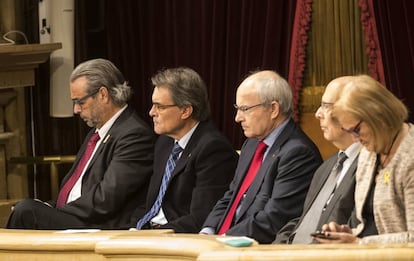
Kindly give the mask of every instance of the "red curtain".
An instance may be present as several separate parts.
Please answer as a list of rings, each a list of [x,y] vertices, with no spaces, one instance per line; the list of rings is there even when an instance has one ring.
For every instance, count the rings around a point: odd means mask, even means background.
[[[373,0],[360,0],[359,5],[361,9],[361,19],[362,27],[364,31],[365,37],[366,52],[368,56],[368,66],[369,74],[373,77],[380,82],[385,85],[385,80],[381,50],[378,37],[378,32],[374,10],[374,4]]]
[[[75,0],[75,64],[91,58],[103,57],[112,60],[123,72],[134,89],[133,105],[145,121],[152,123],[148,115],[151,99],[150,76],[163,67],[190,66],[199,72],[208,85],[212,112],[212,119],[218,127],[230,140],[235,148],[239,148],[245,139],[239,125],[234,122],[235,89],[249,71],[259,69],[274,69],[287,78],[292,27],[296,4],[296,0],[124,0]],[[76,153],[88,130],[87,126],[76,116],[72,118],[50,118],[49,113],[49,64],[43,64],[38,71],[37,84],[40,88],[33,88],[33,106],[27,104],[33,111],[34,133],[36,145],[36,155],[71,155]],[[30,38],[30,42],[38,42],[37,0],[24,0],[28,30],[34,34]],[[38,175],[38,198],[45,200],[50,198],[48,175]],[[62,164],[58,173],[64,174],[70,165]],[[42,169],[39,173],[48,173],[47,166],[39,165]]]
[[[382,57],[386,86],[407,105],[411,113],[409,121],[414,123],[413,111],[414,113],[414,96],[411,94],[414,87],[414,20],[412,17],[414,10],[414,1],[410,0],[395,0],[391,1],[385,0],[372,1],[374,11]]]
[[[297,0],[296,10],[295,14],[290,55],[290,59],[288,80],[293,90],[294,94],[295,116],[294,114],[296,120],[299,120],[299,110],[298,106],[303,80],[303,75],[306,64],[306,48],[308,37],[308,32],[311,21],[312,11],[312,0]]]
[[[199,72],[207,84],[212,111],[212,119],[223,133],[230,139],[235,148],[239,148],[245,139],[239,125],[234,122],[235,112],[233,108],[236,88],[249,71],[260,69],[274,69],[287,79],[292,27],[296,1],[284,0],[152,0],[145,1],[127,0],[120,1],[106,0],[104,6],[101,1],[98,8],[93,8],[93,0],[84,1],[78,0],[75,7],[82,16],[77,19],[77,43],[78,61],[97,56],[95,45],[101,49],[101,56],[108,58],[118,65],[134,88],[135,94],[132,103],[142,117],[150,122],[148,111],[150,107],[152,90],[149,79],[158,70],[165,67],[188,66]],[[92,35],[97,36],[99,40],[94,42]],[[105,10],[103,14],[99,14],[100,10]]]
[[[278,71],[283,76],[288,78],[294,89],[296,102],[302,84],[304,52],[301,46],[305,46],[307,25],[310,18],[310,0],[125,0],[121,1],[109,0],[75,0],[76,63],[95,57],[104,57],[113,60],[122,70],[126,77],[135,88],[133,105],[145,120],[151,122],[147,114],[150,103],[149,77],[162,67],[185,65],[192,67],[199,72],[208,84],[213,118],[217,125],[229,138],[237,149],[244,139],[239,126],[234,121],[233,105],[237,85],[250,70],[271,68]],[[414,19],[410,18],[414,10],[414,0],[360,0],[370,2],[371,11],[374,15],[377,35],[381,56],[376,59],[376,63],[382,60],[385,81],[388,88],[404,101],[411,111],[414,112],[414,98],[411,94],[414,83]],[[87,131],[86,125],[76,117],[68,119],[50,118],[48,110],[48,64],[40,66],[37,77],[37,84],[43,88],[33,88],[33,109],[37,155],[75,154]],[[36,12],[38,1],[32,0],[25,0],[27,24],[29,32],[38,32]],[[291,42],[296,2],[298,2],[294,36]],[[48,183],[39,190],[46,192],[40,198],[47,199]],[[35,42],[36,35],[28,35],[31,42]],[[47,180],[48,175],[40,175]],[[409,121],[414,122],[412,114]]]

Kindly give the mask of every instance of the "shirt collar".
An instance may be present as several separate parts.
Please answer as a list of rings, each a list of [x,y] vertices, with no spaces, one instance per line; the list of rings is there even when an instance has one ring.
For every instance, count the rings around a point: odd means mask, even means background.
[[[199,124],[199,122],[198,122],[178,141],[178,143],[183,150],[184,150],[188,143],[195,130]],[[177,141],[178,140],[174,141],[177,142]]]
[[[123,107],[108,120],[100,129],[97,129],[99,135],[101,139],[106,136],[112,126],[116,120],[121,114],[128,106],[129,105],[126,105]]]

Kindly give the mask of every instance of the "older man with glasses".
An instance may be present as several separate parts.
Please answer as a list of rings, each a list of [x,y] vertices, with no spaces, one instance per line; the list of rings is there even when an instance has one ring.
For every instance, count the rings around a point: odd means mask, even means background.
[[[259,71],[246,78],[237,89],[235,106],[237,113],[234,120],[240,124],[247,138],[242,147],[237,169],[229,189],[217,203],[204,224],[200,233],[252,237],[260,243],[271,243],[282,226],[291,219],[301,215],[304,199],[314,172],[322,161],[319,151],[315,145],[292,119],[292,91],[287,81],[274,71]]]
[[[316,242],[311,234],[322,229],[322,225],[331,221],[335,221],[342,224],[347,222],[353,210],[354,206],[355,175],[359,151],[361,146],[359,142],[355,142],[350,134],[342,128],[337,119],[332,116],[332,109],[335,103],[339,98],[339,94],[348,82],[350,77],[340,77],[333,80],[328,84],[322,97],[321,105],[314,115],[320,121],[320,125],[324,138],[340,150],[324,161],[315,173],[307,195],[305,200],[304,209],[301,216],[290,221],[280,230],[274,242],[280,244],[284,243],[301,244],[308,244]],[[315,236],[323,236],[316,233]]]
[[[70,93],[74,105],[73,109],[74,113],[79,115],[91,129],[79,151],[74,164],[62,181],[57,199],[46,202],[30,199],[23,200],[16,205],[7,224],[7,228],[48,229],[91,228],[113,229],[124,228],[128,226],[131,215],[136,206],[144,204],[149,181],[152,173],[154,136],[148,125],[143,122],[127,104],[131,94],[131,90],[120,71],[110,61],[103,59],[93,59],[78,65],[72,73],[70,80]]]

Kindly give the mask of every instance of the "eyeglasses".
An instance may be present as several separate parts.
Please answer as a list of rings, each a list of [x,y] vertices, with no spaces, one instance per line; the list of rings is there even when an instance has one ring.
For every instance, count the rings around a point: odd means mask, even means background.
[[[157,103],[153,103],[152,106],[157,112],[160,112],[168,108],[176,106],[178,106],[174,104],[166,105],[161,104]]]
[[[261,104],[258,104],[250,106],[239,106],[236,104],[233,105],[236,110],[239,111],[243,112],[243,113],[248,111],[249,110],[254,108],[260,106],[264,105],[264,103],[259,103]]]
[[[360,135],[360,126],[363,121],[361,119],[354,127],[349,129],[344,129],[346,128],[341,127],[341,131],[342,130],[350,134],[355,137],[359,137]]]
[[[325,111],[331,108],[332,108],[332,107],[334,104],[335,103],[325,102],[322,101],[320,105],[320,108]]]
[[[88,98],[93,96],[97,94],[98,93],[100,89],[97,89],[91,93],[86,95],[82,97],[77,99],[73,99],[72,102],[73,102],[73,106],[78,105],[82,108],[82,106]]]

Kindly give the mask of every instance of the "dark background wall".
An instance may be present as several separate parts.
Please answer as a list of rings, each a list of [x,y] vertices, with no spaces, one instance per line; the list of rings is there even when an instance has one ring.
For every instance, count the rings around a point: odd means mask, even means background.
[[[274,69],[286,78],[289,71],[289,56],[292,28],[296,4],[296,0],[127,0],[120,1],[110,0],[75,0],[75,31],[76,51],[75,64],[91,58],[102,57],[110,59],[122,70],[129,82],[134,88],[134,95],[131,104],[142,118],[150,123],[148,112],[151,102],[151,94],[150,77],[160,69],[167,67],[187,66],[197,70],[207,83],[212,111],[212,120],[229,139],[237,150],[244,140],[240,127],[234,121],[234,112],[235,90],[246,74],[253,70],[262,69]],[[381,47],[383,51],[384,69],[388,87],[412,109],[414,102],[410,94],[414,84],[414,19],[409,19],[408,14],[414,10],[414,1],[404,0],[389,1],[385,0],[373,1],[375,7]],[[38,85],[43,87],[33,90],[33,104],[35,128],[36,154],[41,155],[64,155],[76,153],[87,131],[87,126],[76,117],[59,119],[49,117],[48,64],[43,64],[38,71]],[[25,0],[26,24],[32,42],[38,40],[37,31],[37,17],[33,17],[38,1],[32,0]],[[46,175],[42,181],[41,198],[48,198],[48,181]],[[61,166],[61,173],[64,174],[66,166]]]

